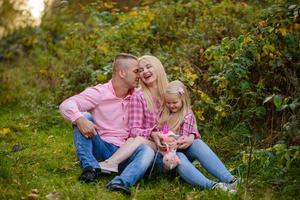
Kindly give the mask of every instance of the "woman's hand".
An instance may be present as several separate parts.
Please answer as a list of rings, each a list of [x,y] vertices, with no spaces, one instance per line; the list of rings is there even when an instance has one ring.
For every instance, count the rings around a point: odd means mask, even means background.
[[[178,147],[178,149],[185,149],[187,148],[193,143],[194,139],[195,136],[192,134],[188,135],[190,136],[183,136],[179,137],[177,141]]]
[[[153,132],[152,131],[151,136],[157,147],[157,148],[161,150],[165,148],[165,147],[161,142],[161,141],[163,138],[163,136],[161,132]]]

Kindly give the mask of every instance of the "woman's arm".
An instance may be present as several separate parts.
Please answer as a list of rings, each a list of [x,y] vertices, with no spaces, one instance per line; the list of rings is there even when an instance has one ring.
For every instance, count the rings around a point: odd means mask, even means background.
[[[139,136],[144,137],[149,139],[151,135],[151,133],[155,127],[155,126],[150,127],[146,127],[145,112],[147,108],[140,92],[138,92],[132,96],[130,100],[129,107],[129,136],[131,137],[135,137]]]

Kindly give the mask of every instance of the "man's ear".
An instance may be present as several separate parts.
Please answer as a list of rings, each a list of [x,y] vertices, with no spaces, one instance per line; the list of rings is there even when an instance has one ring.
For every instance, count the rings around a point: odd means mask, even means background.
[[[120,74],[118,75],[122,78],[125,78],[126,76],[126,71],[124,69],[120,69],[118,73]]]

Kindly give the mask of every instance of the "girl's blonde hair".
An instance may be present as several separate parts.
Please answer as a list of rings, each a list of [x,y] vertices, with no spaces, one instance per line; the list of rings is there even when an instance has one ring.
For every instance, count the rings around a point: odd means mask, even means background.
[[[167,124],[170,130],[174,132],[174,133],[178,133],[182,122],[183,122],[185,116],[190,112],[191,112],[191,108],[189,95],[187,89],[184,84],[180,81],[176,80],[169,83],[166,89],[165,94],[175,94],[182,102],[182,107],[179,111],[175,113],[171,113],[167,107],[166,104],[167,103],[164,97],[164,100],[161,112],[161,116],[159,120],[159,127],[161,127],[165,124]]]
[[[138,63],[139,62],[143,61],[149,64],[155,69],[154,72],[157,78],[156,82],[157,84],[159,96],[158,98],[161,102],[162,101],[164,92],[167,86],[168,82],[166,73],[162,64],[159,59],[154,56],[148,55],[144,55],[138,59]],[[155,103],[150,92],[150,89],[141,81],[140,80],[142,90],[144,94],[148,109],[151,111],[154,111],[155,107]]]

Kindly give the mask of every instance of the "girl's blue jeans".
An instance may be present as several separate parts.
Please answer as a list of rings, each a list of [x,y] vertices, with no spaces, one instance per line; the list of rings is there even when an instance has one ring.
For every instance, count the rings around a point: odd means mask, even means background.
[[[211,188],[216,182],[204,176],[192,163],[194,160],[198,160],[204,169],[205,168],[212,175],[219,179],[219,181],[228,183],[234,179],[234,178],[214,152],[210,148],[209,146],[204,143],[201,139],[195,139],[191,146],[184,150],[178,151],[177,154],[181,161],[181,164],[178,165],[176,169],[178,173],[181,177],[184,180],[188,183],[194,186],[198,186],[202,188]],[[162,169],[162,157],[158,156],[156,163],[156,166]]]

